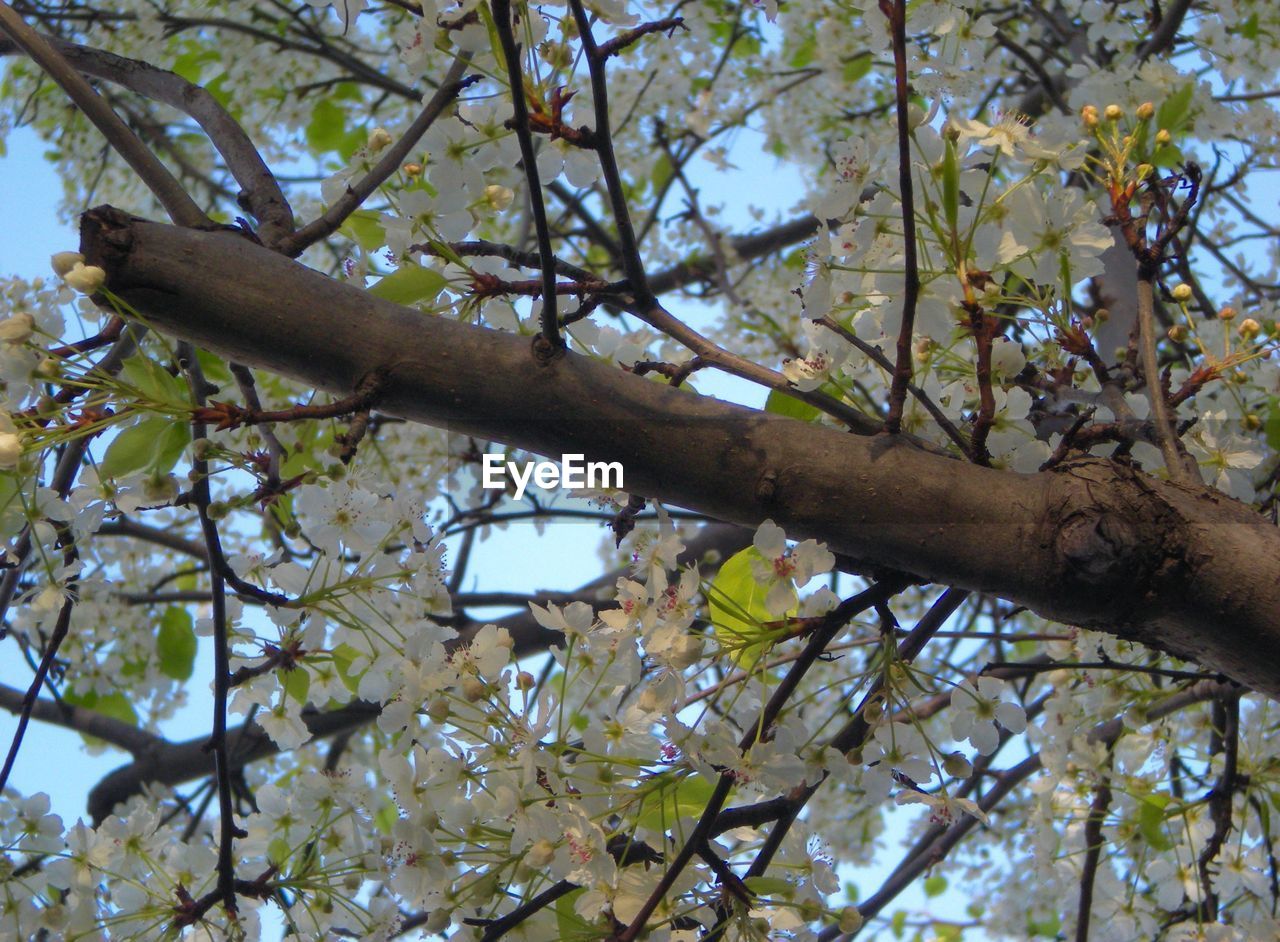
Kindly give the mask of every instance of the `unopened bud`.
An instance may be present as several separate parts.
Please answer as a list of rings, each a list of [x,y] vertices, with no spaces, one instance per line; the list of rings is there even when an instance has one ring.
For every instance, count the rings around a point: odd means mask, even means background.
[[[1260,334],[1262,329],[1261,325],[1256,319],[1250,318],[1246,318],[1239,324],[1237,329],[1240,336],[1246,340],[1251,340]]]
[[[1188,336],[1188,329],[1183,325],[1178,324],[1170,327],[1167,332],[1168,338],[1177,343],[1185,342]]]
[[[367,142],[367,148],[372,153],[377,153],[384,149],[392,143],[393,139],[389,132],[385,128],[377,127],[370,132]]]
[[[34,334],[34,318],[30,313],[20,312],[0,321],[0,342],[12,344],[23,344]]]
[[[504,211],[512,204],[514,197],[514,193],[510,188],[497,184],[491,184],[485,187],[484,199],[488,206],[496,212]]]
[[[955,752],[945,758],[943,764],[943,768],[946,773],[956,778],[968,778],[973,772],[972,764],[963,754]]]
[[[468,676],[462,680],[462,691],[463,695],[468,702],[476,702],[485,697],[488,689],[486,684],[476,676]]]
[[[1260,416],[1254,413],[1250,413],[1245,415],[1242,421],[1242,425],[1246,431],[1255,432],[1261,430],[1264,424]]]
[[[83,264],[85,260],[84,256],[78,252],[64,251],[56,253],[51,256],[51,265],[56,275],[60,278],[64,277],[78,263]]]
[[[521,671],[517,674],[516,681],[517,690],[526,691],[531,690],[536,684],[536,678],[529,672],[525,671]]]
[[[1143,121],[1151,119],[1155,113],[1155,107],[1153,103],[1148,101],[1139,105],[1136,112],[1138,118]]]
[[[1238,312],[1231,306],[1227,305],[1222,307],[1218,312],[1217,316],[1220,320],[1229,321],[1235,318]]]
[[[1189,285],[1185,284],[1179,284],[1172,289],[1172,297],[1179,302],[1184,302],[1190,300],[1193,294],[1192,288]]]
[[[1092,105],[1085,105],[1081,111],[1082,119],[1087,128],[1093,128],[1097,126],[1099,122],[1099,114],[1097,108]]]
[[[451,704],[447,697],[437,697],[427,706],[427,717],[437,724],[444,724],[449,718],[451,711]]]
[[[405,174],[411,177],[418,177],[422,172],[424,167],[420,164],[411,162],[403,165],[402,170]]]
[[[1155,143],[1159,146],[1167,146],[1171,141],[1171,135],[1169,131],[1165,129],[1159,129],[1155,136]]]
[[[1105,107],[1104,115],[1108,121],[1118,121],[1123,117],[1124,113],[1120,105],[1112,103]]]

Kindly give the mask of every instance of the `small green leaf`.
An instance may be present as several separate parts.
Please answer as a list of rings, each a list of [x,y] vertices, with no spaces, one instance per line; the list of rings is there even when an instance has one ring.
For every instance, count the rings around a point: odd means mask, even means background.
[[[947,890],[948,882],[944,876],[938,875],[927,877],[923,883],[923,889],[926,896],[930,898],[937,897]]]
[[[100,695],[93,691],[83,694],[79,694],[73,691],[65,691],[62,698],[64,702],[74,706],[80,706],[132,726],[138,726],[138,716],[130,701],[124,694],[117,692]],[[101,740],[96,737],[82,734],[82,738],[89,744],[102,744]]]
[[[345,686],[353,693],[357,692],[362,673],[353,673],[352,666],[361,653],[351,645],[343,643],[336,646],[331,653],[334,665]]]
[[[1171,797],[1157,792],[1143,797],[1138,808],[1138,826],[1139,832],[1153,850],[1160,851],[1169,850],[1173,845],[1165,826],[1166,809]]]
[[[197,649],[197,640],[190,613],[181,607],[170,606],[165,611],[161,619],[156,645],[156,650],[161,672],[172,679],[185,680],[191,677]]]
[[[1187,82],[1165,99],[1158,108],[1156,118],[1156,126],[1158,130],[1163,129],[1175,136],[1182,130],[1187,123],[1191,113],[1191,105],[1195,90],[1195,82]]]
[[[341,149],[346,137],[345,129],[346,113],[332,101],[330,95],[317,99],[305,132],[307,143],[316,151],[337,151]]]
[[[771,639],[761,626],[765,623],[779,620],[780,616],[771,613],[765,604],[768,589],[755,580],[753,562],[765,563],[764,558],[753,545],[735,554],[724,563],[708,588],[707,597],[713,629],[721,644],[738,650],[736,660],[740,663],[753,661],[770,645]]]
[[[405,261],[398,270],[384,277],[369,290],[371,294],[396,304],[407,305],[424,300],[433,300],[445,286],[446,280],[438,271]]]
[[[399,819],[399,809],[393,801],[387,800],[378,808],[373,817],[374,824],[381,834],[390,834],[395,824]]]
[[[948,235],[958,238],[957,224],[960,199],[959,186],[959,160],[955,141],[948,137],[944,141],[944,153],[942,167],[942,198],[943,208],[948,228]]]
[[[873,57],[869,51],[856,56],[845,63],[842,70],[842,75],[844,82],[852,84],[866,76],[871,70],[873,63]]]
[[[140,393],[143,398],[158,405],[168,406],[176,410],[187,410],[192,408],[187,385],[167,371],[164,367],[142,354],[136,354],[125,360],[121,370],[121,375],[126,382]]]
[[[555,912],[557,924],[557,937],[560,942],[597,942],[603,937],[603,933],[575,911],[576,900],[587,890],[583,887],[574,890],[558,899],[555,904]]]
[[[817,38],[816,33],[810,33],[800,42],[791,56],[789,64],[792,68],[803,69],[813,61],[817,46]]]
[[[386,237],[379,213],[369,210],[359,210],[352,214],[340,228],[340,232],[349,238],[367,252],[372,252],[386,244]]]
[[[151,416],[118,433],[107,448],[99,467],[100,473],[107,477],[119,478],[160,465],[171,456],[177,440],[182,439],[176,450],[179,456],[190,434],[184,424],[164,416]]]
[[[716,786],[700,775],[686,775],[678,778],[672,772],[663,772],[645,786],[646,790],[636,820],[640,827],[655,833],[663,833],[696,819],[706,807]]]
[[[772,413],[798,419],[802,421],[811,422],[817,420],[821,413],[819,409],[781,391],[776,389],[769,392],[765,406],[765,410]]]
[[[306,705],[309,691],[310,679],[310,672],[300,667],[283,672],[283,687],[286,695],[301,704]]]
[[[673,173],[673,168],[670,160],[664,152],[655,157],[650,173],[650,178],[655,193],[660,193],[670,180]]]
[[[744,883],[751,892],[757,896],[773,899],[789,899],[794,895],[795,887],[787,880],[775,877],[756,876],[745,878]]]
[[[270,863],[278,869],[283,869],[284,864],[287,862],[292,853],[292,849],[288,842],[283,837],[275,837],[269,842],[267,850],[267,858]]]

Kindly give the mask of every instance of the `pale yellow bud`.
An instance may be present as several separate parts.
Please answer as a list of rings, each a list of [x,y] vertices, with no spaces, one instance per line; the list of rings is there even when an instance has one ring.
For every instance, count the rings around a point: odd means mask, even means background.
[[[1120,105],[1112,103],[1105,107],[1104,115],[1108,121],[1118,121],[1124,116],[1124,112]]]
[[[384,149],[392,143],[393,139],[389,132],[385,128],[377,127],[370,132],[367,142],[367,147],[370,152],[375,154]]]
[[[51,265],[56,275],[61,278],[71,271],[75,264],[79,263],[83,264],[85,260],[83,255],[79,252],[63,251],[51,255]]]
[[[851,934],[858,932],[864,923],[864,918],[856,906],[847,906],[842,909],[839,917],[838,928],[842,933]]]
[[[0,342],[12,344],[20,344],[26,342],[34,332],[34,319],[30,313],[22,312],[0,321]]]
[[[405,174],[411,177],[418,177],[422,172],[424,167],[420,164],[411,162],[403,165],[402,170]]]
[[[545,869],[552,861],[555,853],[555,845],[549,840],[544,838],[533,843],[525,854],[524,861],[534,871]]]
[[[22,455],[22,444],[20,436],[16,433],[10,432],[0,432],[0,469],[10,469],[16,467]]]
[[[1155,136],[1155,141],[1158,146],[1167,146],[1171,141],[1171,135],[1169,131],[1165,129],[1159,129]]]
[[[1092,105],[1085,105],[1081,111],[1082,119],[1087,128],[1093,128],[1097,126],[1099,122],[1099,114],[1097,108]]]
[[[1167,334],[1170,340],[1179,343],[1184,342],[1188,336],[1187,328],[1183,325],[1174,325],[1168,329]]]
[[[514,197],[514,193],[510,188],[497,184],[491,184],[485,187],[484,198],[489,207],[496,212],[504,211],[512,204]]]
[[[80,262],[76,262],[71,269],[63,277],[64,282],[70,287],[79,292],[86,295],[91,295],[101,289],[105,283],[106,273],[100,266],[87,266]]]
[[[1173,288],[1171,293],[1173,298],[1180,302],[1185,302],[1191,299],[1193,292],[1192,288],[1186,284],[1179,284]]]
[[[487,685],[481,680],[474,676],[468,676],[462,680],[461,686],[463,695],[468,702],[475,702],[480,700],[486,696],[487,690]]]
[[[1237,312],[1233,307],[1229,306],[1224,306],[1219,310],[1217,315],[1220,320],[1229,321],[1236,317]]]
[[[1148,101],[1143,103],[1138,106],[1136,114],[1139,119],[1145,121],[1151,119],[1155,113],[1155,107],[1153,103]]]
[[[943,769],[947,774],[957,778],[967,778],[972,774],[973,770],[971,762],[961,753],[955,752],[945,758],[943,764]]]
[[[1250,318],[1246,318],[1240,324],[1237,329],[1241,337],[1246,340],[1251,340],[1260,334],[1262,329],[1261,325],[1256,319]]]

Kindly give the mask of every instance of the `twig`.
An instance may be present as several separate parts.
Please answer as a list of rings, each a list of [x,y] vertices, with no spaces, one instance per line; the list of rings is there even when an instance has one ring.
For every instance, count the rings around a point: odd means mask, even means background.
[[[409,153],[448,105],[452,103],[463,90],[479,79],[475,77],[462,78],[469,59],[461,56],[456,58],[437,89],[418,116],[397,142],[390,145],[379,161],[356,183],[348,186],[346,192],[320,216],[280,242],[279,251],[291,257],[296,257],[309,246],[335,232],[350,215],[400,167]]]
[[[551,352],[564,349],[564,341],[560,334],[556,311],[555,274],[555,261],[531,131],[529,111],[524,88],[520,46],[516,42],[512,27],[512,14],[510,0],[492,0],[492,13],[505,58],[513,110],[513,123],[520,149],[538,245],[544,287],[540,311],[541,339]]]
[[[1084,827],[1085,854],[1080,877],[1080,887],[1075,938],[1077,942],[1087,942],[1089,935],[1090,918],[1092,914],[1095,879],[1103,845],[1102,826],[1112,798],[1112,792],[1109,782],[1109,770],[1114,754],[1109,748],[1107,755],[1106,768],[1099,773],[1099,779]]]
[[[912,342],[920,282],[917,257],[910,141],[910,128],[905,26],[906,0],[880,0],[880,9],[890,22],[895,69],[900,199],[902,211],[904,250],[904,288],[902,318],[897,344],[896,361],[890,391],[888,411],[883,428],[891,434],[899,434],[908,384],[912,377]]]

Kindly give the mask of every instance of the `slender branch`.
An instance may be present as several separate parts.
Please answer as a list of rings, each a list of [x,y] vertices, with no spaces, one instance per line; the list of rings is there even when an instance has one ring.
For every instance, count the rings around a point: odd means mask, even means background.
[[[905,27],[906,13],[906,0],[880,0],[880,8],[890,23],[894,56],[900,199],[902,211],[904,260],[904,286],[902,318],[897,344],[896,361],[890,389],[888,411],[883,428],[891,434],[899,433],[908,384],[912,377],[912,342],[920,282],[917,256],[910,137],[909,97]]]
[[[560,350],[565,346],[558,325],[555,283],[555,261],[533,141],[528,105],[525,95],[520,47],[513,36],[511,0],[492,0],[492,12],[506,62],[513,112],[512,121],[519,145],[538,245],[543,281],[542,303],[540,310],[541,338],[549,353]]]
[[[7,32],[16,44],[60,86],[150,189],[175,224],[189,227],[207,225],[212,223],[178,181],[112,109],[58,51],[22,20],[9,4],[0,0],[0,28]]]
[[[377,163],[357,182],[348,186],[345,193],[319,217],[285,238],[279,243],[279,251],[291,257],[297,257],[308,247],[332,234],[397,170],[430,127],[465,88],[477,81],[477,77],[462,77],[469,60],[465,55],[454,60],[440,85],[410,126],[398,140],[389,146]]]
[[[292,210],[275,177],[244,130],[211,93],[177,74],[146,63],[52,36],[45,36],[46,41],[63,55],[81,73],[106,80],[181,111],[195,120],[224,159],[227,169],[242,189],[242,201],[261,224],[259,233],[266,245],[271,246],[294,230]],[[5,54],[4,43],[0,40],[0,55]]]
[[[1088,942],[1091,915],[1093,911],[1093,895],[1096,875],[1104,843],[1102,831],[1103,823],[1112,799],[1112,791],[1110,785],[1110,768],[1114,755],[1113,750],[1108,750],[1106,768],[1100,772],[1093,799],[1084,827],[1085,855],[1080,877],[1080,887],[1075,938],[1076,942]]]

